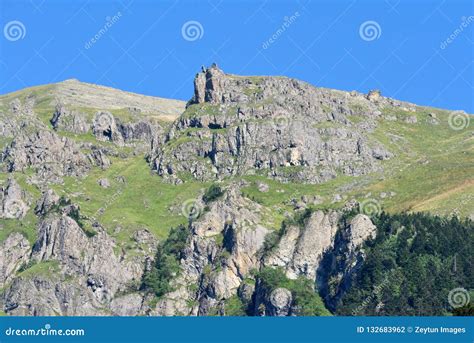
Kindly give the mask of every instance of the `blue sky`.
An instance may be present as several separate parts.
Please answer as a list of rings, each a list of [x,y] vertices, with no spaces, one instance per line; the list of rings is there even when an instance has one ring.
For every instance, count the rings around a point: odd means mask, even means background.
[[[126,0],[113,1],[0,0],[0,23],[3,34],[0,38],[0,94],[35,85],[61,81],[70,78],[96,83],[144,94],[187,100],[192,96],[194,75],[202,66],[216,62],[225,72],[250,75],[284,75],[304,80],[317,86],[365,92],[378,87],[384,95],[420,104],[451,109],[463,109],[473,114],[474,1],[468,0],[430,1],[426,0],[318,1],[272,1],[238,0],[166,1]],[[186,23],[190,30],[183,29]]]

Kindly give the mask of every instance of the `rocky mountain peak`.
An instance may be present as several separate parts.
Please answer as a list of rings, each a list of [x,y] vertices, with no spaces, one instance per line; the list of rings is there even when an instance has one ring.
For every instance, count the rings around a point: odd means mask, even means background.
[[[222,97],[224,89],[226,78],[226,74],[214,63],[208,68],[202,67],[201,72],[197,73],[194,82],[194,96],[190,103],[191,104],[207,102],[214,103],[218,103],[222,102]]]
[[[239,76],[225,73],[215,64],[198,73],[194,79],[195,92],[185,111],[172,127],[165,143],[153,152],[152,164],[161,176],[181,183],[176,174],[186,172],[200,180],[221,179],[228,176],[248,174],[256,170],[267,170],[269,176],[283,181],[298,180],[303,182],[318,183],[336,177],[338,170],[347,175],[357,176],[380,169],[378,160],[388,159],[393,155],[377,140],[368,141],[367,133],[376,129],[376,118],[382,114],[381,109],[389,102],[379,94],[370,97],[354,92],[350,93],[315,87],[302,81],[283,77],[265,76]]]

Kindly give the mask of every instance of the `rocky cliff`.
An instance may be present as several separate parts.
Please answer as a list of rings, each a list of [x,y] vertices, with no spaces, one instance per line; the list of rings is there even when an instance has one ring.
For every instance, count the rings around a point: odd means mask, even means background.
[[[156,150],[153,164],[160,175],[181,183],[180,174],[188,173],[198,180],[222,179],[226,177],[261,172],[273,178],[286,181],[293,180],[315,183],[324,182],[341,174],[355,176],[368,173],[381,168],[378,161],[388,159],[393,155],[379,142],[367,139],[366,133],[374,130],[377,126],[375,119],[382,115],[381,109],[386,106],[401,106],[401,103],[381,97],[367,96],[357,93],[347,93],[318,88],[303,82],[282,77],[243,77],[225,74],[215,65],[196,75],[195,82],[195,94],[181,118],[174,124],[166,139],[166,143]],[[357,123],[362,116],[362,122]]]

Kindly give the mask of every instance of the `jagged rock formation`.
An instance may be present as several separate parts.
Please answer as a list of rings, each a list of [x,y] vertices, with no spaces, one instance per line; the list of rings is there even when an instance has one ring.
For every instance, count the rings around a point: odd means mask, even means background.
[[[313,87],[306,83],[282,77],[242,77],[225,74],[215,65],[195,76],[195,94],[186,111],[173,126],[167,137],[167,143],[155,150],[153,165],[159,174],[180,183],[179,173],[189,173],[198,180],[207,180],[251,173],[259,170],[274,178],[286,181],[297,180],[304,182],[317,183],[336,177],[338,172],[354,176],[368,173],[380,168],[378,160],[389,159],[392,155],[380,143],[367,140],[366,132],[375,129],[376,123],[373,119],[379,117],[381,107],[390,105],[394,102],[383,97],[368,100],[361,94],[352,94]],[[363,124],[354,124],[349,118],[362,116],[366,118]]]
[[[43,216],[47,214],[51,209],[59,203],[60,198],[52,189],[48,189],[44,191],[43,191],[41,196],[37,202],[35,208],[35,212],[37,215],[41,215]]]
[[[292,225],[286,228],[285,232],[282,236],[278,245],[266,259],[265,264],[269,266],[285,268],[289,277],[294,278],[302,275],[311,279],[315,279],[318,266],[321,259],[324,253],[333,247],[335,234],[338,229],[339,212],[330,212],[326,214],[322,211],[316,211],[306,220],[303,227]]]
[[[101,141],[110,141],[120,146],[124,145],[125,143],[129,143],[137,141],[142,141],[148,144],[155,138],[162,136],[163,130],[159,124],[154,124],[145,120],[140,120],[136,122],[122,123],[109,112],[102,111],[96,113],[92,126],[92,130],[96,138]]]
[[[237,289],[250,270],[258,266],[259,260],[258,253],[263,245],[268,229],[261,225],[261,215],[262,207],[242,197],[238,188],[231,188],[222,199],[212,204],[207,212],[197,221],[189,225],[192,235],[184,252],[184,256],[181,264],[183,271],[179,278],[175,281],[176,285],[182,285],[158,302],[155,314],[162,315],[170,315],[180,313],[186,314],[205,315],[221,301],[230,297],[237,292]],[[191,290],[186,285],[197,284],[198,292]],[[198,306],[188,307],[189,300],[197,301]]]
[[[91,166],[86,156],[80,149],[75,142],[66,137],[61,137],[53,132],[40,130],[32,134],[24,134],[17,137],[13,141],[5,150],[2,158],[4,163],[6,163],[8,171],[22,171],[28,168],[35,168],[40,179],[46,180],[67,175],[70,176],[79,176],[83,175],[89,170]]]
[[[247,279],[253,277],[251,272],[266,267],[283,267],[288,278],[293,279],[301,277],[317,282],[317,272],[324,255],[343,246],[352,254],[347,263],[352,263],[352,255],[356,256],[363,242],[369,238],[374,238],[375,228],[368,217],[364,215],[357,215],[346,228],[341,228],[339,223],[340,213],[316,211],[309,216],[302,227],[294,225],[287,227],[275,246],[269,250],[264,249],[265,237],[273,231],[264,225],[265,212],[261,206],[241,196],[238,186],[233,185],[222,198],[211,204],[208,211],[190,225],[191,234],[180,262],[182,272],[173,282],[175,290],[161,298],[156,307],[151,313],[155,315],[207,315],[213,313],[224,313],[225,302],[236,295],[246,302],[255,301],[256,307],[254,315],[289,315],[298,313],[298,308],[292,308],[292,295],[287,289],[277,289],[268,294],[252,286],[247,283]],[[346,239],[341,243],[335,241],[336,233],[340,228]],[[258,304],[263,304],[266,309],[262,314],[258,311]]]
[[[326,251],[318,268],[318,277],[321,294],[325,297],[326,305],[332,310],[345,293],[350,287],[352,279],[362,264],[365,257],[364,249],[360,249],[366,240],[375,238],[377,229],[368,217],[364,215],[358,214],[347,223],[342,230],[338,232],[334,239],[334,249]],[[333,275],[333,280],[328,279],[328,275]]]
[[[15,232],[7,236],[7,238],[0,244],[0,287],[4,287],[14,276],[21,266],[25,264],[28,260],[31,249],[29,242],[22,234]]]
[[[58,103],[52,117],[51,122],[55,130],[62,130],[71,132],[76,133],[87,133],[90,129],[90,124],[87,123],[86,115],[80,112],[76,111],[71,111],[66,108],[62,103]]]
[[[25,255],[31,250],[20,234],[10,235],[7,262],[16,257],[15,264],[10,263],[10,269],[3,268],[4,282],[11,279],[11,265],[17,265],[22,261],[29,261],[34,265],[30,268],[48,267],[46,273],[20,275],[14,279],[4,297],[5,309],[9,314],[20,315],[106,315],[111,313],[133,313],[133,304],[140,307],[144,297],[137,293],[132,296],[122,297],[118,293],[128,291],[127,287],[138,282],[143,272],[144,261],[143,256],[127,257],[123,252],[120,257],[116,255],[114,242],[102,228],[96,228],[97,232],[90,238],[73,219],[64,214],[47,216],[39,225],[39,236],[32,249],[30,258]],[[130,306],[120,310],[120,304]]]
[[[123,145],[123,138],[121,134],[118,129],[115,119],[110,112],[98,112],[95,117],[92,128],[95,136],[98,140],[107,141],[111,141],[120,145]]]

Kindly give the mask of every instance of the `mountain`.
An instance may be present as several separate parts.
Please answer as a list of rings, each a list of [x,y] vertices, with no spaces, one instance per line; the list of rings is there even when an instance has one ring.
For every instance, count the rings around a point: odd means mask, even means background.
[[[427,304],[412,305],[410,295],[426,299],[407,259],[434,266],[422,282],[438,281],[431,289],[438,294],[438,314],[449,311],[446,292],[457,286],[474,289],[473,279],[467,263],[472,255],[474,206],[474,136],[470,126],[471,116],[465,112],[434,109],[388,98],[375,89],[367,94],[326,89],[285,77],[239,76],[225,73],[214,65],[196,74],[194,96],[186,102],[140,95],[72,80],[31,88],[0,96],[1,167],[0,180],[0,285],[2,312],[11,315],[290,315],[365,314],[356,308],[392,271],[403,284],[411,284],[411,294],[401,300],[416,310]],[[457,255],[460,276],[450,281],[441,273]],[[370,299],[379,314],[386,300]],[[393,255],[391,260],[381,256],[382,250]],[[400,309],[398,314],[417,314]],[[464,239],[454,239],[459,231]]]

